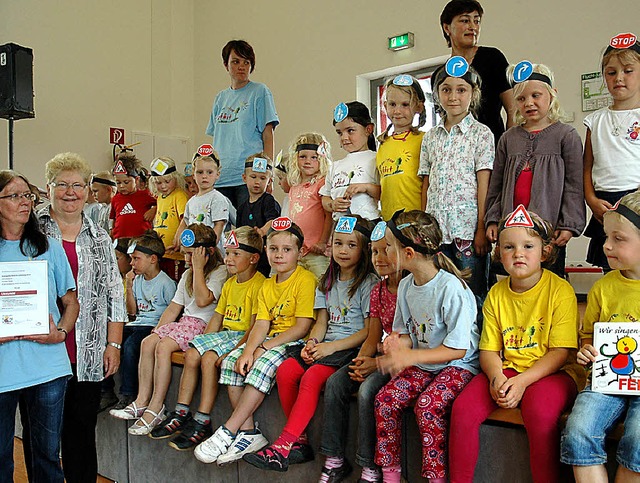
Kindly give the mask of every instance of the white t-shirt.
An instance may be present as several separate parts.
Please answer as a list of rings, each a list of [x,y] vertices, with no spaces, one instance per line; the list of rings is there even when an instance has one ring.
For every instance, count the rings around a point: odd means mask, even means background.
[[[215,189],[211,191],[202,195],[195,195],[188,200],[185,208],[184,219],[187,226],[193,223],[201,223],[213,227],[215,222],[220,221],[229,221],[229,202],[227,198]]]
[[[339,161],[333,163],[325,179],[325,185],[318,191],[321,196],[329,196],[333,199],[341,198],[350,184],[363,183],[380,184],[379,176],[376,167],[376,153],[368,150],[352,153],[348,153],[346,157]],[[372,220],[380,217],[378,206],[378,201],[366,193],[358,193],[352,198],[349,212],[334,212],[332,218],[336,219],[346,214],[357,214],[368,220]]]
[[[186,290],[185,285],[186,276],[191,276],[191,271],[187,270],[183,275],[179,281],[175,295],[171,301],[184,307],[184,315],[199,318],[207,323],[212,316],[217,305],[224,283],[227,278],[227,271],[225,265],[221,265],[209,274],[206,280],[206,284],[213,294],[215,299],[213,303],[205,307],[198,307],[194,296],[189,296]]]
[[[593,156],[592,179],[595,190],[611,192],[637,189],[640,185],[640,108],[629,110],[612,110],[608,108],[603,108],[588,115],[584,120],[584,125],[591,130],[591,141]],[[617,127],[619,133],[617,137],[613,133]]]

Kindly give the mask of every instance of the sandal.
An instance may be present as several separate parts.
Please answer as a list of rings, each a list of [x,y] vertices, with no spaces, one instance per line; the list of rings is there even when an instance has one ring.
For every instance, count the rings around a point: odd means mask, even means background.
[[[157,426],[161,423],[164,417],[165,408],[164,404],[158,413],[157,413],[149,409],[146,409],[141,417],[128,429],[128,433],[132,435],[147,435]],[[153,417],[152,422],[147,422],[144,418],[144,414],[150,413]]]
[[[111,409],[109,412],[110,415],[119,419],[128,420],[133,420],[141,418],[146,410],[148,406],[137,406],[136,401],[132,402],[123,409]]]

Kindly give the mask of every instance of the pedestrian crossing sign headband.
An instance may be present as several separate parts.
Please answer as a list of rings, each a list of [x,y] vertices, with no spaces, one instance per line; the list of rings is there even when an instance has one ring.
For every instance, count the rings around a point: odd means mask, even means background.
[[[362,225],[357,222],[357,218],[349,216],[341,216],[338,220],[334,229],[335,233],[339,233],[350,234],[355,230],[359,231],[363,235],[368,239],[372,238],[371,237],[371,231],[366,227]]]
[[[542,239],[546,241],[549,237],[547,232],[542,225],[538,223],[534,223],[533,219],[531,215],[521,203],[517,208],[502,221],[498,229],[498,233],[500,233],[505,229],[519,227],[532,229],[538,233]]]
[[[272,220],[271,227],[269,230],[268,235],[275,231],[276,232],[282,232],[286,231],[292,234],[298,238],[301,245],[304,244],[304,237],[302,233],[293,224],[292,220],[287,217],[280,217]]]
[[[196,237],[194,232],[190,229],[186,229],[181,233],[180,239],[182,246],[186,248],[207,247],[215,247],[217,244],[216,236],[214,232],[214,240],[207,242],[196,242]]]
[[[620,205],[620,199],[614,206],[611,210],[619,214],[628,220],[636,226],[636,228],[640,229],[640,216],[635,212],[626,206],[621,204]]]
[[[249,161],[245,163],[245,168],[251,168],[253,172],[260,173],[265,173],[272,170],[272,166],[266,158],[258,157],[254,157],[253,161]]]
[[[629,32],[627,33],[621,33],[611,38],[608,46],[605,51],[605,55],[613,50],[618,49],[630,49],[640,54],[640,44],[635,34]]]
[[[404,234],[402,230],[410,226],[414,226],[416,224],[412,222],[397,225],[396,221],[399,215],[404,212],[404,208],[395,212],[391,219],[386,222],[386,226],[393,234],[404,246],[413,248],[417,252],[430,256],[436,254],[439,248],[438,246],[424,246],[419,244],[415,241]]]
[[[534,67],[532,63],[527,60],[521,60],[515,67],[513,73],[513,81],[510,86],[513,87],[517,84],[530,80],[536,80],[541,81],[547,84],[551,87],[553,87],[551,80],[548,76],[538,72],[534,72]]]
[[[239,249],[249,253],[253,253],[260,254],[260,250],[252,246],[242,243],[238,242],[237,235],[233,229],[229,234],[225,242],[224,247],[234,249]]]

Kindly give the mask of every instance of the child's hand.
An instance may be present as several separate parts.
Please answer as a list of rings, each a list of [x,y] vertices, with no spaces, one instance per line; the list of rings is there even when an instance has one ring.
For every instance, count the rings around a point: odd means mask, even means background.
[[[214,367],[220,368],[223,360],[227,357],[229,353],[226,353],[221,356],[219,356],[214,365],[216,366]]]
[[[331,205],[333,212],[346,212],[350,207],[351,203],[350,199],[347,198],[345,193],[345,197],[343,197],[337,198],[332,201]]]
[[[154,219],[157,211],[157,207],[155,206],[145,212],[143,216],[144,220],[148,222],[152,222]]]
[[[377,357],[376,360],[378,370],[384,374],[389,374],[394,377],[403,370],[413,364],[412,353],[412,349],[402,347],[393,350],[392,353],[385,353],[385,355]]]
[[[196,247],[192,253],[191,259],[191,263],[192,269],[199,272],[203,271],[208,259],[208,255],[206,247]]]
[[[493,223],[491,223],[486,227],[485,231],[486,237],[489,242],[494,243],[497,241],[498,229],[498,228],[497,224]]]
[[[382,353],[387,354],[403,347],[400,336],[397,332],[393,332],[387,337],[386,337],[382,344]]]
[[[475,255],[479,256],[483,256],[490,252],[491,248],[491,245],[487,237],[484,227],[478,226],[474,236],[474,247]]]
[[[358,382],[362,382],[372,373],[377,371],[377,366],[376,359],[368,356],[359,356],[354,358],[351,365],[348,366],[350,370],[349,375],[351,379]]]
[[[587,365],[595,362],[598,355],[598,353],[594,347],[590,344],[584,344],[580,349],[577,354],[577,362],[582,365]]]
[[[602,224],[603,222],[603,214],[614,207],[611,204],[605,200],[598,198],[596,198],[591,200],[587,199],[587,203],[592,211],[595,218]]]
[[[518,406],[526,389],[527,385],[522,380],[519,374],[509,379],[502,385],[498,391],[499,398],[496,402],[500,407],[513,409]]]
[[[361,193],[365,193],[367,192],[366,188],[366,184],[362,183],[353,183],[355,184],[350,184],[347,188],[343,196],[348,200],[352,200],[350,199],[356,194]]]
[[[245,346],[245,349],[242,354],[237,360],[234,368],[235,372],[236,372],[245,377],[253,365],[254,361],[253,354],[248,352]]]
[[[321,342],[314,345],[309,351],[310,354],[314,361],[316,362],[334,353],[335,350],[331,342]]]
[[[502,372],[491,379],[490,384],[490,393],[493,400],[497,402],[500,397],[499,391],[508,379]]]
[[[126,284],[127,287],[131,287],[133,283],[133,281],[135,277],[135,272],[132,270],[131,270],[126,274],[125,278]]]
[[[565,246],[572,237],[573,236],[571,232],[567,230],[556,230],[554,233],[553,243],[557,246],[560,247]]]
[[[306,364],[311,365],[314,361],[314,360],[310,352],[311,349],[315,346],[315,342],[313,339],[309,339],[301,351],[301,357]]]

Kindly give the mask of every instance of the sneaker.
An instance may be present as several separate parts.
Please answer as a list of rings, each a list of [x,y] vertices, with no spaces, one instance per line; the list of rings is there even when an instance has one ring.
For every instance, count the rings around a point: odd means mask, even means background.
[[[169,446],[179,451],[190,450],[211,436],[213,432],[211,423],[203,424],[191,418],[182,428],[181,433],[174,438],[169,442]]]
[[[135,400],[135,396],[129,395],[120,395],[120,397],[117,403],[113,408],[115,410],[120,410],[125,408]]]
[[[149,435],[153,439],[162,439],[170,437],[181,431],[185,424],[189,422],[192,417],[190,412],[185,415],[181,415],[175,411],[171,411],[168,415],[158,426],[153,429]]]
[[[222,466],[241,459],[246,454],[258,451],[268,445],[269,443],[265,436],[261,433],[256,423],[255,434],[249,434],[244,431],[239,431],[238,434],[226,453],[220,455],[217,459],[217,465]]]
[[[308,444],[304,444],[297,442],[292,445],[289,456],[289,465],[307,463],[305,462],[313,461],[315,457],[312,447]]]
[[[118,398],[112,389],[101,393],[101,397],[99,406],[98,413],[102,412],[109,408],[118,402]],[[121,409],[123,408],[118,408]]]
[[[212,463],[216,461],[218,457],[226,452],[234,440],[234,435],[227,429],[223,426],[220,426],[211,437],[198,445],[194,451],[194,456],[200,461],[206,463]]]
[[[338,483],[344,481],[351,473],[353,469],[351,465],[347,459],[344,459],[343,465],[337,468],[329,469],[325,467],[322,468],[322,474],[321,478],[326,475],[326,479],[322,481],[329,483]]]
[[[284,457],[279,451],[272,446],[270,446],[256,453],[244,454],[243,460],[260,469],[282,472],[286,472],[288,470],[289,462],[289,458]]]

